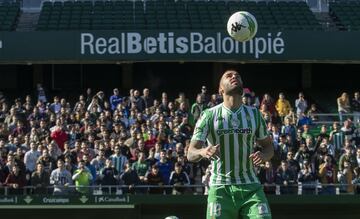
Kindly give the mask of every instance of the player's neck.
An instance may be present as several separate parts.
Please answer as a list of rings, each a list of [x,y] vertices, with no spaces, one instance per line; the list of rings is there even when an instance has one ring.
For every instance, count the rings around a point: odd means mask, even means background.
[[[224,106],[232,111],[235,111],[240,108],[242,104],[241,100],[241,96],[235,95],[223,95],[223,102]]]

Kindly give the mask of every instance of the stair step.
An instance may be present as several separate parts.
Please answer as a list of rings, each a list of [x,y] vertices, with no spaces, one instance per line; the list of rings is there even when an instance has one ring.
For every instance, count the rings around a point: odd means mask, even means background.
[[[20,16],[18,22],[16,31],[22,32],[33,31],[35,30],[39,17],[40,13],[38,12],[25,12],[23,11]]]

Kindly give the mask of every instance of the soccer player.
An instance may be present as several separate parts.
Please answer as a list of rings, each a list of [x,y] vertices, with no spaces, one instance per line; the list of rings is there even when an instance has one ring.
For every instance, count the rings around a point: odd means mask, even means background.
[[[208,195],[207,218],[227,219],[230,218],[262,218],[267,219],[271,218],[271,214],[269,206],[261,185],[254,171],[254,165],[259,165],[264,162],[270,160],[273,155],[273,145],[271,139],[267,133],[265,122],[258,109],[250,106],[242,105],[241,100],[243,92],[243,83],[239,73],[233,70],[228,70],[222,75],[219,86],[219,92],[223,97],[223,103],[204,111],[201,115],[196,125],[193,136],[191,140],[187,157],[189,161],[196,162],[204,158],[212,159],[212,166],[210,182],[210,189]],[[253,152],[253,146],[255,141],[262,147],[261,151]],[[206,140],[208,142],[207,147],[205,144]]]

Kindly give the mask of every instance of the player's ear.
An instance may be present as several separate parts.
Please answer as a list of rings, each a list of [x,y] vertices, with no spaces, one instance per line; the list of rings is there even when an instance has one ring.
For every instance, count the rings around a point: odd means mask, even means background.
[[[223,90],[220,85],[218,92],[220,93],[218,94],[222,96],[224,91]]]

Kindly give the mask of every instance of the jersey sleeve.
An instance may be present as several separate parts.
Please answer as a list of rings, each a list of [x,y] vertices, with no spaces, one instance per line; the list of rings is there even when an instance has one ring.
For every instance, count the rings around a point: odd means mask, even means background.
[[[268,134],[266,123],[262,115],[259,110],[256,111],[257,117],[257,125],[256,134],[256,139],[259,140],[265,139],[265,138],[269,136],[269,132]]]
[[[206,139],[208,135],[209,130],[209,126],[210,114],[208,110],[206,110],[202,112],[195,126],[194,132],[192,137],[191,140],[192,141],[199,141],[206,142]]]

